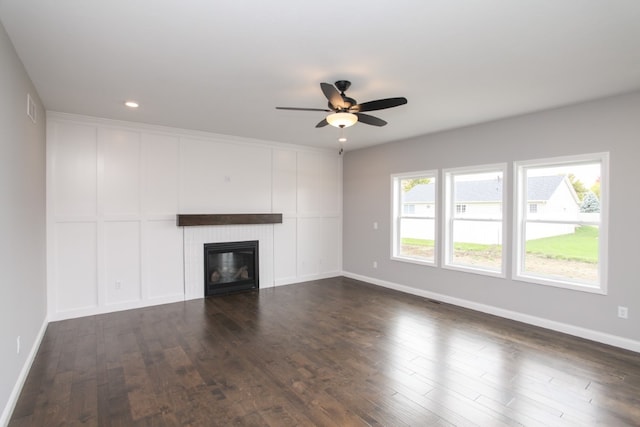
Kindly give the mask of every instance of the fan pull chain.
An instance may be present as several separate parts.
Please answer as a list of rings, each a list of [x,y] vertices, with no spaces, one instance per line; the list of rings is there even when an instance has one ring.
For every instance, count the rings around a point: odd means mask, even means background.
[[[345,129],[346,128],[343,127],[339,128],[339,134],[338,141],[340,145],[339,155],[343,155],[342,154],[344,150],[343,145],[343,143],[347,142],[347,139],[345,135]]]

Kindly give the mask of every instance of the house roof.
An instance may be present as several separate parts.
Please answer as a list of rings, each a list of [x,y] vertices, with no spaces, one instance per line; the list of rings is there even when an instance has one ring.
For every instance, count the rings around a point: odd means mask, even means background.
[[[416,185],[408,191],[403,195],[403,203],[433,203],[435,198],[435,187],[434,183],[430,183],[426,184],[420,184]]]
[[[529,201],[545,201],[549,199],[556,190],[565,177],[561,175],[557,175],[555,176],[550,176],[530,177],[528,180],[527,196]]]
[[[457,182],[455,190],[455,202],[496,202],[500,201],[503,187],[503,180],[492,179],[493,180],[465,181]],[[564,179],[563,175],[556,175],[552,176],[529,177],[527,192],[529,201],[545,201],[549,199],[559,186]],[[403,203],[433,203],[435,196],[435,187],[434,183],[416,185],[403,196]]]

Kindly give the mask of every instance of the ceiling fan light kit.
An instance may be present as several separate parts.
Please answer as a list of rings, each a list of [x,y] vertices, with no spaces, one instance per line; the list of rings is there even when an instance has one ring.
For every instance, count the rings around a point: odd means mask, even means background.
[[[332,126],[339,128],[344,128],[349,127],[353,125],[358,121],[358,117],[356,114],[345,112],[339,112],[337,113],[330,114],[326,117],[326,121]]]

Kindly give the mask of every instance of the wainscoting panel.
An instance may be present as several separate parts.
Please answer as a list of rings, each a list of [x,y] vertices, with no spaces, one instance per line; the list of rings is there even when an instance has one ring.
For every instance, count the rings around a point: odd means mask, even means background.
[[[300,152],[297,157],[298,167],[298,182],[297,211],[298,215],[324,216],[328,214],[337,215],[341,212],[342,198],[342,169],[337,152],[331,152],[319,154]]]
[[[49,126],[57,142],[55,149],[56,151],[55,161],[49,164],[51,177],[55,185],[52,193],[48,197],[54,201],[54,212],[57,217],[80,217],[95,216],[97,212],[97,129],[91,126],[75,125],[64,123],[56,123]]]
[[[297,277],[303,279],[310,279],[318,277],[327,277],[340,274],[341,266],[341,218],[321,217],[310,217],[297,219]]]
[[[273,194],[272,198],[273,208],[273,212],[280,212],[287,215],[296,213],[297,201],[297,152],[290,150],[273,150]]]
[[[256,146],[236,145],[218,142],[184,138],[182,142],[181,163],[180,213],[184,214],[193,213],[197,214],[208,213],[248,213],[269,212],[271,208],[271,152],[268,148]]]
[[[283,223],[274,227],[274,264],[275,284],[278,285],[293,283],[297,280],[297,256],[298,252],[297,243],[297,218],[284,216]]]
[[[100,199],[104,215],[140,215],[140,133],[129,131],[109,128],[99,130],[99,146],[102,152],[103,170],[98,179],[102,178]]]
[[[320,274],[324,275],[341,272],[342,268],[342,217],[324,217],[321,228],[322,234],[320,241],[318,243],[320,247]]]
[[[143,258],[143,289],[150,300],[154,299],[183,296],[184,288],[182,238],[182,229],[176,226],[174,220],[147,221],[143,225],[143,241],[144,245]]]
[[[322,238],[322,218],[298,218],[297,225],[297,247],[298,251],[297,264],[297,275],[302,278],[307,277],[311,277],[320,274],[320,246],[318,243]]]
[[[143,196],[143,213],[150,216],[163,216],[174,217],[178,211],[179,183],[179,167],[180,139],[172,136],[142,133],[142,138]]]
[[[55,224],[55,250],[53,266],[56,283],[48,286],[57,286],[54,293],[51,293],[55,300],[54,308],[56,312],[65,312],[96,307],[98,303],[97,268],[97,231],[95,222],[71,222]]]
[[[141,290],[140,234],[140,221],[117,221],[115,222],[106,222],[104,229],[104,259],[105,271],[104,275],[107,305],[136,301],[142,299]]]

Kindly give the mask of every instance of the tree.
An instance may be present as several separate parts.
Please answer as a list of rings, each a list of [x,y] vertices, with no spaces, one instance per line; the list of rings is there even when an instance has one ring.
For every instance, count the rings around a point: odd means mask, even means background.
[[[598,176],[598,178],[591,187],[590,189],[598,198],[598,200],[601,196],[601,192],[600,194],[601,188],[600,178]]]
[[[585,196],[589,191],[585,186],[573,173],[569,173],[567,176],[575,191],[578,197],[581,202],[583,200]]]
[[[585,196],[580,207],[580,212],[585,213],[596,213],[600,212],[600,203],[598,198],[593,192],[589,191]]]
[[[402,188],[404,192],[406,192],[410,190],[417,185],[422,184],[429,184],[431,180],[430,178],[414,178],[410,179],[403,179],[402,182]]]

